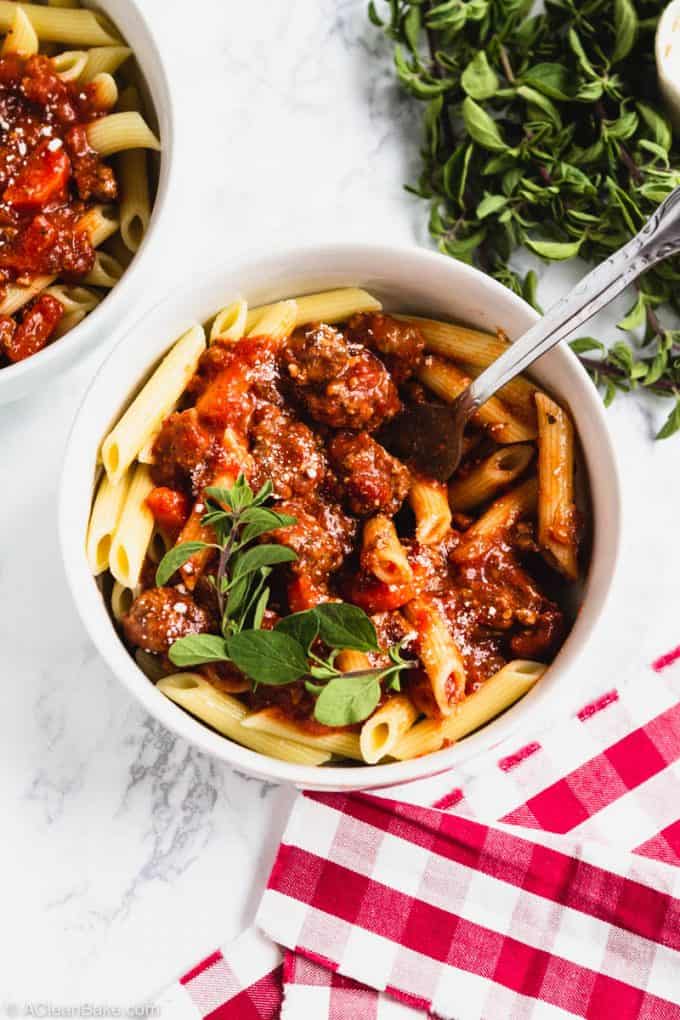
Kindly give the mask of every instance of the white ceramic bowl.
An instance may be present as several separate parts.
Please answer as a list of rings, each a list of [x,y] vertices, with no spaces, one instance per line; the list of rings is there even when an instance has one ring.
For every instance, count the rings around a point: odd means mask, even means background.
[[[134,0],[84,0],[83,5],[103,12],[112,20],[132,50],[143,77],[153,117],[149,116],[152,126],[158,131],[162,146],[157,188],[149,227],[140,248],[119,282],[91,313],[64,336],[34,355],[16,364],[0,369],[0,405],[13,401],[42,386],[46,386],[55,375],[65,370],[79,357],[88,353],[111,336],[116,327],[141,295],[147,279],[146,272],[169,187],[174,139],[171,94],[164,66],[150,30]]]
[[[522,334],[538,316],[523,300],[484,274],[450,258],[419,249],[347,244],[288,251],[247,261],[193,278],[191,289],[163,300],[130,330],[105,361],[88,392],[78,414],[68,443],[60,495],[60,537],[66,572],[84,625],[109,666],[153,716],[194,744],[239,769],[267,780],[290,782],[307,788],[343,790],[377,787],[424,777],[461,763],[537,719],[542,720],[559,711],[561,698],[568,690],[576,662],[600,616],[612,580],[619,542],[620,497],[617,470],[600,397],[573,354],[565,347],[552,352],[533,367],[536,379],[566,402],[574,415],[589,477],[594,523],[592,558],[580,612],[568,638],[550,669],[529,695],[492,723],[454,746],[418,759],[390,765],[317,768],[288,764],[260,755],[216,734],[164,697],[139,669],[118,636],[85,560],[85,540],[99,443],[121,413],[138,386],[170,344],[194,321],[204,321],[239,293],[254,305],[294,295],[347,285],[360,285],[378,296],[389,308],[462,322],[491,330],[501,326],[512,339]]]

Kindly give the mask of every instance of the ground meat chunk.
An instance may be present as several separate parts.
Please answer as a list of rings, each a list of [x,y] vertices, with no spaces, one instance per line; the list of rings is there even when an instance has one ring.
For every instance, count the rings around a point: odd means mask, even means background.
[[[151,468],[151,474],[155,485],[179,490],[188,488],[196,494],[209,481],[210,467],[215,455],[213,437],[200,423],[195,408],[186,411],[173,413],[165,420],[153,446],[154,463]]]
[[[149,589],[140,595],[134,602],[128,614],[123,617],[122,623],[126,638],[131,644],[149,652],[165,654],[176,640],[187,635],[208,632],[212,622],[208,613],[196,604],[188,593],[181,593],[173,588],[163,587]]]
[[[347,331],[349,339],[379,353],[387,366],[395,382],[401,384],[411,377],[423,359],[424,339],[419,328],[413,323],[399,320],[382,313],[361,313],[355,315],[349,320]]]
[[[271,480],[277,498],[286,499],[311,493],[318,489],[326,475],[327,465],[321,441],[308,427],[288,413],[272,405],[263,405],[256,413],[250,436],[254,466],[251,483],[258,488],[267,481]]]
[[[295,394],[312,418],[331,427],[373,431],[399,411],[401,406],[395,385],[382,362],[359,344],[349,344],[341,332],[325,324],[314,324],[296,331],[283,348],[282,361],[286,372],[292,383]]]
[[[299,559],[290,565],[293,573],[306,575],[319,582],[326,579],[330,573],[338,569],[350,551],[356,524],[342,513],[340,508],[326,503],[292,499],[275,504],[275,510],[296,517],[296,523],[267,534],[266,541],[275,541],[292,549],[297,553]]]
[[[346,504],[351,512],[360,516],[381,512],[392,516],[397,512],[409,490],[410,478],[408,470],[400,461],[393,457],[367,433],[340,432],[333,436],[328,445],[329,458],[336,472]]]

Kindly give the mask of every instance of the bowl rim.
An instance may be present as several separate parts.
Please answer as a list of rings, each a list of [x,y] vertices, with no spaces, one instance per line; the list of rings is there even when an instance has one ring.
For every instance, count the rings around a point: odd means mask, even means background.
[[[97,337],[97,327],[105,325],[106,317],[117,311],[113,306],[122,306],[121,297],[129,298],[140,276],[139,269],[146,264],[153,249],[152,239],[156,233],[166,206],[170,189],[175,139],[175,110],[167,67],[141,4],[134,0],[114,0],[117,4],[124,2],[138,20],[144,46],[155,63],[154,84],[138,56],[138,46],[132,45],[126,35],[124,41],[132,50],[133,56],[148,87],[159,126],[162,115],[165,123],[161,136],[158,180],[148,227],[140,245],[120,279],[85,318],[56,341],[22,361],[0,368],[0,396],[7,389],[9,402],[13,399],[11,391],[16,385],[18,400],[31,390],[28,380],[32,374],[48,373],[51,367],[57,372],[64,370],[77,359],[79,347],[85,347],[88,334],[92,334],[90,346],[81,353],[85,356],[103,343],[107,335],[103,327]]]
[[[419,261],[423,267],[447,266],[461,285],[472,279],[487,289],[489,298],[523,313],[529,320],[536,321],[540,316],[521,298],[478,269],[416,245],[379,244],[369,241],[349,241],[340,243],[306,244],[266,254],[254,250],[194,278],[191,286],[167,293],[140,317],[130,323],[100,365],[75,414],[66,446],[58,499],[58,527],[61,552],[68,583],[82,623],[107,665],[154,718],[198,748],[259,779],[287,783],[310,790],[345,791],[389,787],[439,774],[470,761],[535,724],[542,707],[546,726],[559,712],[569,687],[562,676],[560,690],[541,695],[541,682],[498,718],[452,747],[402,762],[380,765],[345,765],[317,767],[293,764],[259,754],[219,734],[163,696],[137,666],[118,635],[87,566],[83,539],[70,524],[73,483],[83,472],[83,450],[93,443],[86,435],[88,413],[111,388],[106,386],[107,370],[166,305],[171,306],[180,331],[182,320],[181,306],[199,286],[229,286],[224,280],[255,271],[266,287],[268,267],[285,267],[294,273],[297,264],[309,259],[332,269],[334,260],[371,257],[375,262],[394,257]],[[621,488],[619,468],[601,398],[575,355],[563,344],[549,354],[562,360],[582,387],[581,394],[597,424],[599,449],[609,464],[609,509],[605,555],[594,546],[582,604],[589,612],[580,612],[551,669],[559,662],[563,675],[575,668],[594,629],[601,621],[608,601],[620,548],[621,524]],[[148,360],[149,370],[162,354],[161,349]],[[116,402],[109,395],[106,407],[113,408]],[[141,376],[129,387],[132,393]],[[86,471],[94,469],[94,458]],[[272,290],[277,279],[272,275]]]

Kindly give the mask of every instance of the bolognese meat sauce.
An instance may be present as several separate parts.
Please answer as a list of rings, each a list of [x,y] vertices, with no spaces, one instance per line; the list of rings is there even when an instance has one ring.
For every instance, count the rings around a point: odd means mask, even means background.
[[[93,203],[114,201],[118,193],[113,171],[88,144],[85,126],[106,111],[97,108],[94,88],[61,80],[48,56],[36,55],[26,59],[14,54],[0,57],[0,302],[9,284],[29,285],[36,276],[59,276],[67,282],[76,282],[90,271],[94,263],[94,251],[86,232],[78,223]],[[0,317],[0,364],[23,360],[48,344],[61,315],[46,305],[44,295],[26,308],[18,322],[6,316]]]
[[[393,517],[401,508],[412,483],[409,470],[376,441],[371,433],[398,411],[414,383],[408,379],[422,357],[423,342],[417,327],[373,313],[354,317],[345,329],[314,323],[299,329],[280,346],[267,338],[213,343],[203,356],[185,394],[183,408],[167,417],[154,444],[151,472],[156,487],[147,501],[161,529],[175,538],[186,520],[201,519],[204,486],[213,484],[225,467],[226,447],[236,439],[243,451],[231,472],[243,471],[254,488],[271,481],[275,509],[296,519],[263,538],[292,548],[298,559],[274,570],[273,608],[278,615],[301,611],[327,600],[346,599],[372,615],[382,641],[405,639],[406,654],[418,655],[418,636],[399,610],[420,595],[435,602],[465,663],[469,694],[513,657],[551,657],[564,636],[565,624],[561,611],[541,590],[522,563],[535,549],[530,523],[521,522],[480,551],[465,554],[463,537],[471,519],[458,515],[443,541],[430,546],[402,537],[412,579],[388,585],[372,574],[366,550],[360,555],[364,519],[378,513]],[[216,628],[214,588],[201,578],[190,596],[182,585],[144,591],[122,623],[128,642],[165,655],[171,638]],[[310,717],[314,704],[300,683],[287,688],[246,694],[253,705],[272,704],[298,719]],[[438,713],[423,669],[410,670],[405,682],[416,704],[429,715]],[[408,513],[402,532],[412,534]]]

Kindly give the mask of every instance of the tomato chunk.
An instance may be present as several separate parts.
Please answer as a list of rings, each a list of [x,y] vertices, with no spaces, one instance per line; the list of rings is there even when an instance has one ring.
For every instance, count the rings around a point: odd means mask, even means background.
[[[22,322],[13,329],[7,324],[12,323],[11,319],[3,318],[0,330],[0,346],[11,362],[18,362],[36,353],[45,346],[63,314],[63,305],[50,294],[43,294],[24,314]]]
[[[33,152],[24,168],[13,183],[6,188],[3,194],[3,201],[21,211],[41,208],[63,192],[69,179],[71,166],[69,158],[62,145],[54,150],[50,148],[51,142],[39,147]]]
[[[149,494],[146,501],[159,527],[168,532],[172,536],[176,536],[181,530],[189,517],[190,511],[189,501],[184,493],[164,486],[156,486]]]
[[[414,597],[413,586],[406,584],[388,584],[368,574],[359,574],[349,582],[347,589],[347,598],[353,603],[363,609],[369,614],[384,612],[396,609],[404,605]]]

